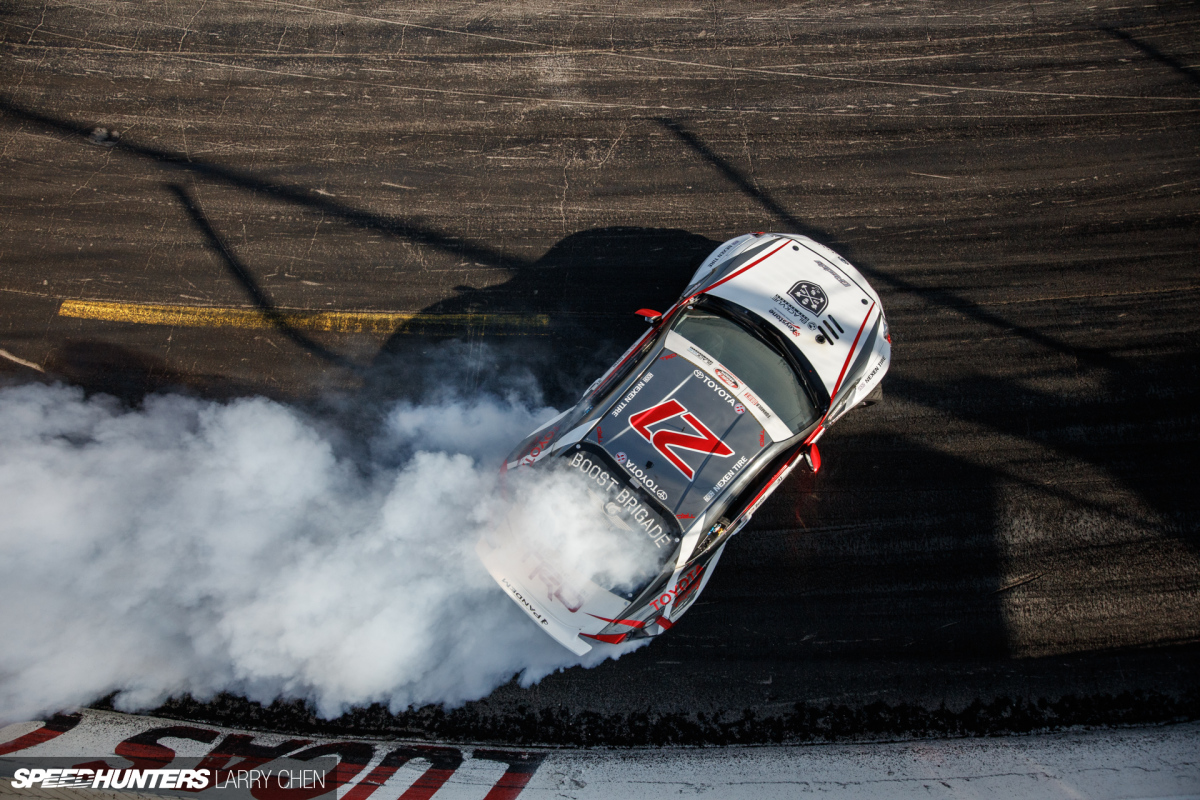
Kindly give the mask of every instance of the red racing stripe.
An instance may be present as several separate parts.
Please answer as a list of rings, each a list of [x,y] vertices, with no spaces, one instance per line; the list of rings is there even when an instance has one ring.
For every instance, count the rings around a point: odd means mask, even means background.
[[[771,256],[785,247],[791,240],[786,238],[778,247],[747,265],[713,284],[696,292],[681,302],[685,303],[694,298],[700,294],[707,292],[725,283],[742,274]]]
[[[801,454],[804,450],[798,449],[788,460],[763,487],[755,497],[745,508],[753,508],[762,496],[774,487],[776,481],[783,472],[788,469]],[[807,441],[811,441],[811,437]]]
[[[850,351],[844,363],[834,388],[830,395],[831,401],[835,398],[844,377],[847,369],[866,324],[874,308],[875,303],[873,301],[860,327],[853,343]]]
[[[606,622],[625,625],[636,628],[641,628],[645,626],[646,622],[641,620],[619,619],[611,619],[592,614],[588,614],[595,618]]]
[[[818,425],[818,427],[806,439],[804,443],[806,445],[810,444],[818,438],[824,429],[822,425]]]
[[[622,643],[628,635],[627,633],[615,634],[593,634],[581,633],[580,635],[591,639],[612,644]]]

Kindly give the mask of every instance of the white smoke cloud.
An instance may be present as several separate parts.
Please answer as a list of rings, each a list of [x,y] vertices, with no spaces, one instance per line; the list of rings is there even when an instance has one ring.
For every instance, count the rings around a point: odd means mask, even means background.
[[[310,698],[323,716],[336,715],[352,705],[383,701],[394,710],[430,702],[453,704],[480,697],[519,673],[525,685],[579,660],[545,635],[495,585],[473,553],[476,540],[494,520],[510,513],[497,489],[497,468],[511,446],[554,411],[492,396],[448,399],[433,406],[402,402],[393,408],[372,445],[373,463],[364,465],[336,452],[333,435],[294,409],[259,397],[218,403],[176,396],[150,396],[137,411],[67,386],[25,385],[0,392],[0,720],[28,719],[119,691],[118,708],[143,709],[185,692],[202,699],[226,689],[266,703],[280,696]],[[616,571],[637,570],[579,514],[567,488],[549,480],[523,497],[543,512],[540,530],[579,559],[610,558]],[[598,648],[583,659],[590,666],[619,651]]]
[[[508,516],[503,530],[518,539],[526,551],[549,555],[556,569],[579,579],[590,579],[608,589],[642,583],[658,573],[660,552],[640,527],[627,526],[625,531],[606,523],[603,506],[611,498],[601,490],[594,490],[596,484],[577,472],[561,470],[550,473],[525,470],[509,479],[512,502],[504,508]]]

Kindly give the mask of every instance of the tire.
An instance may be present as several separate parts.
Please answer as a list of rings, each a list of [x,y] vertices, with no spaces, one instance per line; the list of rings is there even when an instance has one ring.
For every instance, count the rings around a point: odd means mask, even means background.
[[[880,383],[858,404],[862,407],[868,407],[877,404],[883,400],[883,390],[882,383]]]

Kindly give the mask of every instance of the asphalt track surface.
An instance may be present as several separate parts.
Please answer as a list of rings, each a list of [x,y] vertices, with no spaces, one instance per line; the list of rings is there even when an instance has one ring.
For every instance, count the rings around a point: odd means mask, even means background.
[[[880,291],[893,330],[894,358],[883,404],[852,414],[822,441],[823,472],[789,480],[729,547],[703,598],[669,635],[616,663],[554,675],[528,691],[509,686],[448,716],[429,709],[393,719],[375,709],[342,722],[347,728],[534,741],[720,741],[927,731],[992,732],[1053,723],[1194,717],[1200,707],[1200,539],[1196,496],[1200,235],[1200,16],[1194,4],[971,3],[619,4],[360,3],[330,11],[299,2],[7,2],[0,14],[0,376],[7,382],[61,379],[135,403],[148,392],[177,389],[216,398],[255,393],[318,406],[332,393],[370,405],[436,388],[439,372],[474,389],[496,388],[516,364],[534,370],[551,403],[565,404],[643,329],[634,308],[667,306],[715,244],[749,230],[804,232],[847,256]],[[169,713],[275,727],[312,723],[301,708],[258,710],[228,697],[212,707],[176,702]],[[442,340],[489,357],[486,368],[437,362]]]

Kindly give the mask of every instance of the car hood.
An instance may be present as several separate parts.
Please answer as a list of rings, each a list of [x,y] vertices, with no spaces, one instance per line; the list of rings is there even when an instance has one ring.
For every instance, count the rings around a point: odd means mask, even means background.
[[[842,385],[853,385],[846,379],[851,354],[869,352],[882,320],[878,296],[850,263],[823,246],[802,237],[781,237],[762,248],[763,255],[700,291],[738,304],[751,311],[795,342],[810,362],[832,399]]]

